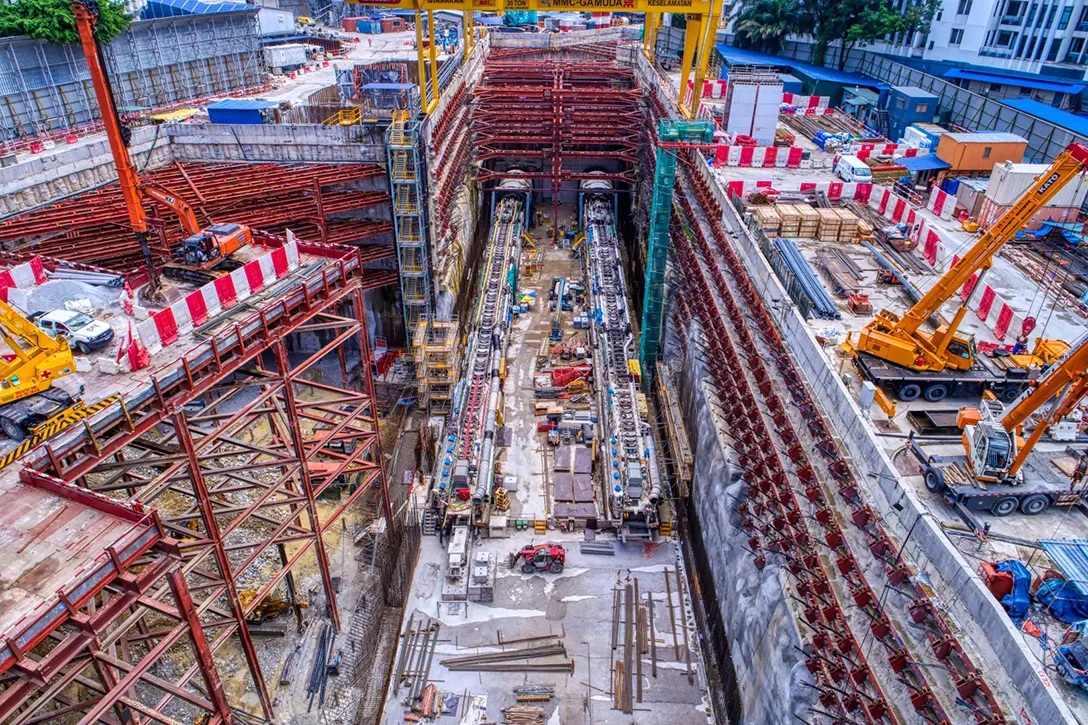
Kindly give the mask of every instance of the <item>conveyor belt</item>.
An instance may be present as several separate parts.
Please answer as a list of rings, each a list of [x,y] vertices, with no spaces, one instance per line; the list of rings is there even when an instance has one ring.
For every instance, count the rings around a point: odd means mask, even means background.
[[[490,494],[493,471],[495,421],[494,408],[499,386],[498,367],[506,346],[505,322],[512,303],[511,289],[506,280],[510,265],[517,257],[522,205],[518,198],[512,196],[498,201],[488,246],[488,256],[467,349],[461,401],[455,413],[453,455],[446,466],[462,461],[468,464],[469,474],[476,477],[472,498],[477,504]]]
[[[660,477],[649,459],[648,425],[639,412],[636,383],[628,367],[628,360],[636,358],[633,334],[611,200],[601,196],[589,196],[585,203],[584,220],[587,242],[589,272],[595,320],[596,343],[599,349],[605,383],[602,427],[604,435],[609,495],[613,518],[622,519],[624,513],[652,511],[660,498]]]

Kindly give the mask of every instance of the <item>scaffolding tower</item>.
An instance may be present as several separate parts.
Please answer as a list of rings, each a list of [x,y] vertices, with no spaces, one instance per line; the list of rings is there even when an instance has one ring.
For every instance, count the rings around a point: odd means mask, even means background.
[[[676,158],[680,145],[686,143],[712,143],[714,129],[713,124],[705,121],[677,121],[662,118],[659,122],[655,173],[648,236],[648,245],[642,317],[642,329],[639,342],[639,363],[643,374],[642,381],[645,391],[651,391],[661,346],[666,267],[669,253],[670,228],[676,173]]]
[[[407,111],[397,111],[387,133],[388,172],[393,199],[394,230],[398,255],[405,331],[412,331],[420,327],[420,322],[432,314],[433,295],[430,276],[431,270],[427,240],[425,171],[421,150],[421,142],[418,122],[410,120]]]
[[[420,321],[413,337],[413,348],[416,365],[420,407],[434,414],[442,415],[451,412],[456,374],[460,364],[460,348],[457,344],[459,321],[456,317],[450,320],[437,320],[425,318]]]

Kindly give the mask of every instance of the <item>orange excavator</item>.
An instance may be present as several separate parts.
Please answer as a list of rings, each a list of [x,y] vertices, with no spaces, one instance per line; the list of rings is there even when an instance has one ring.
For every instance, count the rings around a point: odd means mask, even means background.
[[[231,265],[230,255],[241,247],[252,243],[252,231],[244,225],[231,223],[201,227],[192,208],[177,194],[141,179],[127,149],[129,130],[123,125],[117,112],[104,56],[95,36],[99,8],[97,0],[73,0],[74,16],[118,175],[130,222],[144,258],[152,294],[156,293],[160,284],[151,249],[151,236],[143,204],[144,200],[154,200],[168,207],[176,213],[187,236],[177,253],[175,262],[164,266],[166,276],[197,282],[206,281],[212,277],[211,270]]]

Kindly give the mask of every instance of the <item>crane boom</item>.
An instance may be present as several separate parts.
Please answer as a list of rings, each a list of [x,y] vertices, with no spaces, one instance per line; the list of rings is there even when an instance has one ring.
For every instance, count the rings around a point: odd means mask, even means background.
[[[1088,147],[1073,143],[1057,156],[1052,164],[1016,202],[971,248],[902,318],[887,310],[881,310],[860,334],[857,349],[914,370],[939,371],[949,367],[966,371],[974,364],[973,353],[959,345],[955,352],[948,351],[968,307],[970,296],[965,299],[949,323],[940,326],[935,333],[928,333],[919,328],[978,271],[980,277],[991,267],[994,257],[1009,240],[1075,176],[1083,171],[1088,163]],[[974,290],[981,287],[976,280]]]
[[[171,208],[178,216],[182,227],[187,236],[201,232],[201,227],[191,206],[182,198],[165,189],[161,191],[145,182],[140,185],[141,192],[147,196]]]
[[[150,292],[154,294],[159,286],[151,250],[151,236],[142,202],[143,196],[138,172],[127,151],[127,130],[121,123],[113,96],[104,56],[94,34],[98,18],[99,6],[97,0],[73,0],[73,14],[93,85],[118,176],[129,220],[142,253],[149,278]]]
[[[1050,400],[1055,399],[1054,404],[1047,410],[1046,414],[1036,425],[1024,445],[1020,446],[1007,474],[1014,477],[1038,441],[1050,426],[1070,415],[1088,392],[1088,333],[1084,334],[1073,346],[1060,361],[1056,363],[1006,411],[999,422],[1006,431],[1013,434],[1025,423],[1028,417]]]

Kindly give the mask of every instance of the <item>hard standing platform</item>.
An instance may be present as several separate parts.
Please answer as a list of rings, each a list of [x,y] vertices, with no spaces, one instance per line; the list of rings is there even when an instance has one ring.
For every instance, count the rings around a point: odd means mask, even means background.
[[[58,602],[57,589],[67,589],[90,571],[96,563],[110,560],[106,549],[135,528],[147,528],[22,483],[14,475],[0,477],[0,634],[11,635],[18,630],[20,621],[48,602]]]

